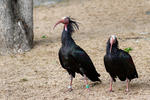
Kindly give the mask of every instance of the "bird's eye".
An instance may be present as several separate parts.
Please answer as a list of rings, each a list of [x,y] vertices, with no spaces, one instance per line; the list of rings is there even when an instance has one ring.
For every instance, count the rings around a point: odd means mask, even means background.
[[[66,17],[64,20],[65,25],[66,24],[70,23],[69,22],[69,21]]]

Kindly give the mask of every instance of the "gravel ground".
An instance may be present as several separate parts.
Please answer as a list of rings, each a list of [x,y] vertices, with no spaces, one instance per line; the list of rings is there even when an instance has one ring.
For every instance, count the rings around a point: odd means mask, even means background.
[[[0,56],[0,99],[3,100],[117,100],[115,99],[122,100],[122,99],[129,100],[148,100],[150,97],[150,32],[150,16],[148,13],[150,10],[150,0],[66,0],[66,2],[62,2],[54,5],[42,6],[34,8],[34,26],[35,44],[34,48],[30,51],[22,54],[6,56]],[[65,92],[70,81],[68,73],[61,67],[58,58],[58,51],[61,45],[60,38],[63,26],[63,25],[57,26],[55,30],[52,29],[54,24],[61,18],[65,16],[72,16],[79,22],[80,30],[74,33],[73,37],[77,44],[81,46],[88,53],[92,60],[97,70],[101,75],[100,79],[103,81],[101,83],[96,84],[89,81],[91,90],[89,93],[85,88],[84,80],[81,80],[81,75],[77,75],[73,82],[73,92]],[[119,43],[119,47],[123,49],[127,47],[130,47],[134,49],[130,52],[137,69],[140,78],[132,80],[129,87],[130,91],[125,93],[125,83],[118,80],[113,85],[114,92],[110,93],[108,92],[109,84],[109,76],[104,67],[103,56],[105,55],[106,43],[108,39],[111,34],[115,34],[118,38]]]

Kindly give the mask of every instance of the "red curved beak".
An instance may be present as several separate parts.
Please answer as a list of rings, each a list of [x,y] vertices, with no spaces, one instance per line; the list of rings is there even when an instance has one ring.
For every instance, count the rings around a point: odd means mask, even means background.
[[[110,47],[110,54],[112,50],[112,46],[114,42],[114,41],[113,37],[110,41],[111,46]]]
[[[63,23],[64,23],[64,20],[62,20],[58,21],[55,25],[54,24],[53,31],[54,29],[58,24]]]

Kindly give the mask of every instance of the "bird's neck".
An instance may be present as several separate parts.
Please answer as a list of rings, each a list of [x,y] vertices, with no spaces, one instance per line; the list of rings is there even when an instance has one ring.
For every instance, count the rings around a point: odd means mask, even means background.
[[[73,43],[75,43],[73,39],[72,38],[71,34],[72,34],[69,30],[68,26],[67,29],[68,30],[64,29],[66,28],[64,27],[61,38],[62,45],[64,46],[68,46],[72,44]]]

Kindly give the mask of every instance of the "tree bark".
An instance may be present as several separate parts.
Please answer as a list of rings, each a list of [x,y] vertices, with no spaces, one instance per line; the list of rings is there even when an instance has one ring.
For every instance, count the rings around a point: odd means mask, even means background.
[[[17,53],[24,52],[30,50],[33,46],[33,0],[0,0],[0,54],[6,54]]]

